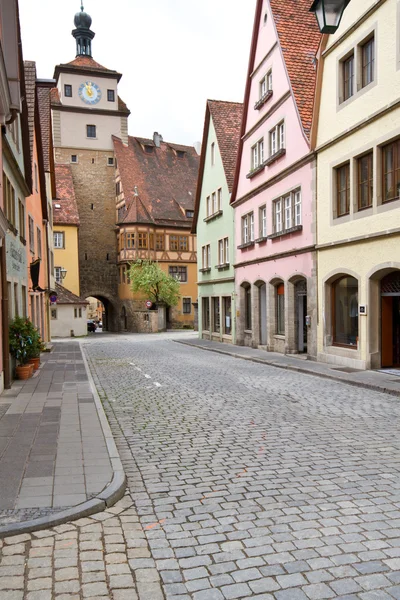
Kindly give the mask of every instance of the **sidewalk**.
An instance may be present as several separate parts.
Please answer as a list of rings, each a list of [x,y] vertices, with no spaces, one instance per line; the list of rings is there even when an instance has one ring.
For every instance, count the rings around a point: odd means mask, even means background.
[[[53,352],[43,355],[40,369],[28,381],[15,381],[10,390],[5,390],[0,397],[0,536],[47,527],[102,510],[113,503],[122,496],[125,488],[125,478],[117,450],[100,401],[87,370],[79,342],[55,343]]]
[[[395,395],[400,395],[400,370],[392,369],[377,371],[362,371],[334,365],[313,361],[294,355],[286,355],[257,349],[194,338],[186,341],[174,340],[175,342],[199,348],[203,350],[215,352],[250,361],[321,377],[335,380],[352,385]]]

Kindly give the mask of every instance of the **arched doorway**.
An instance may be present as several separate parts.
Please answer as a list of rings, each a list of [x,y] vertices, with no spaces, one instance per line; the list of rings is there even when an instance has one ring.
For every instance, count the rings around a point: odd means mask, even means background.
[[[258,286],[259,290],[259,325],[260,345],[265,346],[267,345],[267,287],[265,282],[261,282]]]
[[[307,283],[306,279],[299,279],[295,285],[295,335],[297,351],[300,353],[307,353],[307,325],[306,321],[307,309]]]
[[[108,331],[115,332],[119,330],[118,315],[116,308],[112,302],[106,297],[102,294],[94,291],[86,296],[86,299],[92,298],[99,302],[102,309],[102,327],[103,331]]]
[[[126,309],[124,305],[121,310],[120,319],[120,330],[123,331],[127,331],[127,318]]]
[[[382,278],[381,283],[381,359],[382,367],[400,367],[400,271],[395,271]]]

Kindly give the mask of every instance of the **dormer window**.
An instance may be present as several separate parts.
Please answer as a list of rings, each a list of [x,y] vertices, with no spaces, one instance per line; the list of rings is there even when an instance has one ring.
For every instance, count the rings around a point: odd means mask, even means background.
[[[153,153],[153,146],[145,145],[144,148],[145,148],[145,152],[151,154],[149,153]]]
[[[185,152],[181,150],[176,150],[176,154],[178,158],[184,158],[185,154]]]
[[[65,84],[64,87],[64,96],[67,97],[72,97],[72,85],[68,84]]]
[[[189,218],[193,218],[194,216],[194,211],[192,210],[186,210],[186,217]]]

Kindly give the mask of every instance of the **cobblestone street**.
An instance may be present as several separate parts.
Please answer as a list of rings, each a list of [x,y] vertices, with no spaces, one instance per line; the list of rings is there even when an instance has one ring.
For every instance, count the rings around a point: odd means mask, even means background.
[[[229,600],[239,598],[263,600],[314,600],[336,598],[343,600],[400,600],[400,441],[398,432],[399,402],[396,397],[327,380],[199,350],[162,338],[94,337],[83,344],[97,389],[103,401],[128,479],[128,489],[124,499],[105,512],[54,529],[0,540],[0,600],[80,600],[86,598],[109,598],[115,600]]]

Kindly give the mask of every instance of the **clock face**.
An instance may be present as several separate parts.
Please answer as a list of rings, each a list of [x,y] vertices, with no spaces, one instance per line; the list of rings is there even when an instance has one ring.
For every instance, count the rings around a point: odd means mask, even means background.
[[[81,84],[78,91],[79,95],[83,102],[87,104],[92,105],[96,104],[100,101],[102,94],[101,90],[97,84],[91,81],[87,81]]]

